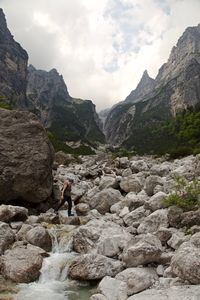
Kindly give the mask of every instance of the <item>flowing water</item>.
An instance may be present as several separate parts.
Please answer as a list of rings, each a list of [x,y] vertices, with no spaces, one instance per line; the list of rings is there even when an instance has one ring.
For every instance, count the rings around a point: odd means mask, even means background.
[[[44,258],[40,276],[39,281],[28,284],[19,284],[20,292],[13,298],[16,300],[82,300],[88,300],[94,292],[95,288],[88,283],[82,283],[77,281],[71,280],[67,278],[68,267],[73,258],[78,254],[71,251],[71,236],[75,226],[63,225],[57,225],[49,229],[52,238],[53,244],[52,252],[50,253],[49,257]]]

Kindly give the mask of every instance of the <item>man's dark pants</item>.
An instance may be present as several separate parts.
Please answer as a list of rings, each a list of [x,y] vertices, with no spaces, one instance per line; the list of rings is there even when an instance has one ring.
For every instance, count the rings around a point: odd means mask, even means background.
[[[68,216],[72,215],[71,214],[72,205],[72,201],[71,196],[64,195],[64,197],[61,201],[61,202],[58,206],[56,210],[58,211],[64,204],[67,200],[68,206]]]

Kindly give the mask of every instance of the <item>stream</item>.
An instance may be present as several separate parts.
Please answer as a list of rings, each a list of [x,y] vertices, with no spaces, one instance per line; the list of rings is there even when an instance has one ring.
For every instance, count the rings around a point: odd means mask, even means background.
[[[68,267],[73,258],[78,254],[72,251],[72,241],[71,237],[74,230],[76,226],[68,225],[56,225],[48,229],[51,236],[53,245],[52,250],[48,257],[44,258],[43,263],[41,270],[41,274],[38,281],[32,283],[26,284],[22,284],[18,285],[19,289],[19,293],[14,296],[14,300],[82,300],[88,300],[95,291],[95,286],[89,283],[85,282],[80,282],[73,280],[67,279]]]

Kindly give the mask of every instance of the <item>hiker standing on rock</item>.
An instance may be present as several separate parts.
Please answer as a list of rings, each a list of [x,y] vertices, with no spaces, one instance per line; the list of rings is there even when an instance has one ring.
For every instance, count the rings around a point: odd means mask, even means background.
[[[67,201],[68,205],[68,216],[73,216],[72,212],[71,214],[72,205],[71,192],[73,181],[74,183],[73,179],[70,179],[65,181],[61,192],[61,199],[59,205],[57,209],[58,210],[63,206],[66,201]]]

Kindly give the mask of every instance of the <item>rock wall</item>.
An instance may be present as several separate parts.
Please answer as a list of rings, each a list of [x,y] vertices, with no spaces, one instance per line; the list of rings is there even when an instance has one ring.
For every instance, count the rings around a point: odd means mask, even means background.
[[[0,7],[0,96],[4,96],[4,101],[10,104],[13,108],[17,108],[26,109],[28,105],[26,97],[27,75],[27,68],[28,54],[14,39],[7,27],[5,16],[2,9]]]
[[[4,110],[2,108],[0,111],[0,188],[0,199],[1,203],[6,203],[12,200],[22,200],[26,202],[38,203],[47,200],[50,196],[52,192],[52,167],[54,152],[47,136],[46,132],[34,114],[25,112]]]

